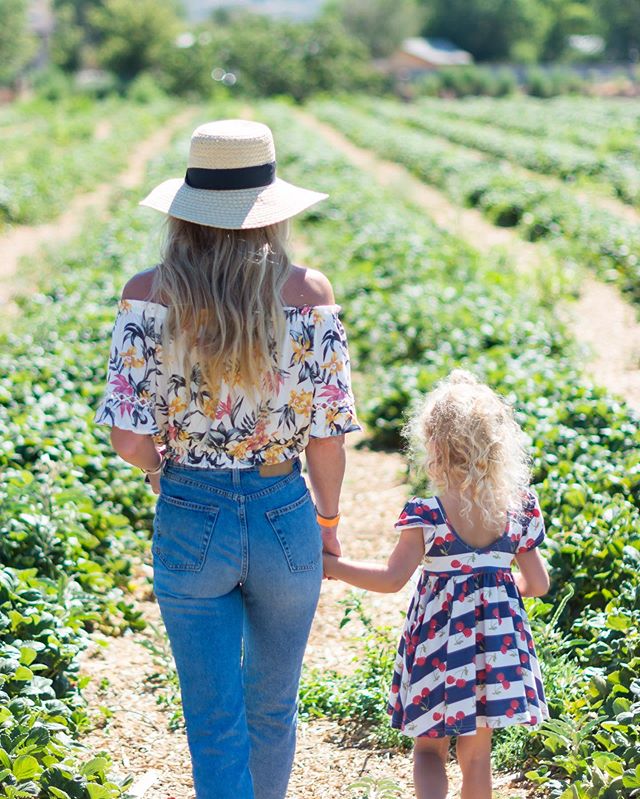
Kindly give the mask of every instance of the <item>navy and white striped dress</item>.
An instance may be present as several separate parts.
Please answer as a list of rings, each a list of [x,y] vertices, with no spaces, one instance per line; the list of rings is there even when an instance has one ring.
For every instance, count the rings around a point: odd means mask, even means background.
[[[539,546],[545,537],[544,524],[536,494],[531,489],[526,496],[521,510],[509,512],[504,534],[488,547],[476,548],[466,544],[450,523],[438,498],[414,498],[406,505],[395,527],[423,527],[425,554],[422,569],[408,612],[398,650],[388,707],[392,726],[410,737],[422,736],[437,737],[474,734],[479,727],[499,728],[517,724],[536,726],[549,716],[528,618],[511,570],[514,556]]]

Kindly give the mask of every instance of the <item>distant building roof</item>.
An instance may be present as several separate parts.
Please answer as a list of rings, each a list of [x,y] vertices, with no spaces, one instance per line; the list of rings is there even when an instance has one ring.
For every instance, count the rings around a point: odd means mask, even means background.
[[[444,39],[412,37],[403,41],[399,50],[434,66],[446,66],[463,65],[472,63],[473,59],[470,53],[459,48],[449,40]]]

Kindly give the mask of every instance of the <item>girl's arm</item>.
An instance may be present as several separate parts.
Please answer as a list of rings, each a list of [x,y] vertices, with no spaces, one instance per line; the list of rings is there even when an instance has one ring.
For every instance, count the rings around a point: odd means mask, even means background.
[[[549,589],[550,583],[546,565],[537,548],[518,554],[514,557],[517,563],[520,571],[514,574],[514,578],[519,591],[522,596],[528,596],[532,597],[541,596],[547,593]]]
[[[326,575],[343,581],[360,588],[385,593],[398,591],[405,585],[424,557],[424,541],[421,527],[407,528],[403,529],[398,542],[386,565],[354,561],[328,554],[324,554],[324,567]]]

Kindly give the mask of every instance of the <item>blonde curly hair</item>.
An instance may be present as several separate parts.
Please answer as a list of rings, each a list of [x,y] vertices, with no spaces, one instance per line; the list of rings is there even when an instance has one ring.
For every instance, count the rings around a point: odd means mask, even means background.
[[[427,395],[422,405],[406,427],[405,432],[414,452],[424,464],[428,477],[438,492],[453,490],[461,496],[461,515],[470,521],[472,507],[477,507],[487,528],[495,528],[509,508],[522,506],[523,494],[530,484],[530,459],[527,452],[525,436],[515,420],[511,406],[486,385],[482,384],[470,373],[464,370],[455,370]]]

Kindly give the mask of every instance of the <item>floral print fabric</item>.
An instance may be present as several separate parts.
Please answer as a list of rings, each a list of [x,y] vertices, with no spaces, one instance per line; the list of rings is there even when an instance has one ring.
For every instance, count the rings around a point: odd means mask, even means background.
[[[266,399],[248,397],[240,387],[222,383],[218,397],[213,397],[203,386],[197,364],[187,379],[176,363],[165,363],[161,345],[162,324],[167,310],[165,306],[140,300],[121,300],[114,326],[108,367],[107,388],[95,415],[95,422],[153,436],[156,443],[167,446],[167,456],[179,463],[206,468],[243,468],[276,463],[299,456],[311,437],[327,437],[359,430],[350,380],[350,366],[346,335],[338,316],[339,306],[285,307],[287,334],[281,352],[276,376],[270,380],[271,391]]]
[[[388,706],[392,726],[413,737],[422,736],[437,737],[474,734],[479,727],[499,728],[517,724],[536,726],[549,716],[528,618],[511,571],[514,556],[540,545],[545,537],[544,524],[536,495],[530,490],[520,511],[509,513],[505,533],[490,546],[479,549],[466,544],[450,523],[437,497],[412,499],[404,509],[395,527],[423,527],[425,554],[421,573],[408,611],[397,655]]]

